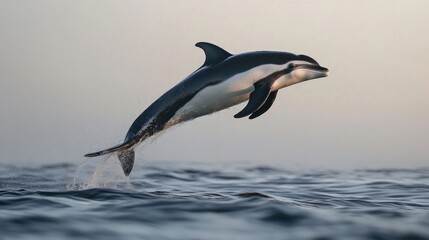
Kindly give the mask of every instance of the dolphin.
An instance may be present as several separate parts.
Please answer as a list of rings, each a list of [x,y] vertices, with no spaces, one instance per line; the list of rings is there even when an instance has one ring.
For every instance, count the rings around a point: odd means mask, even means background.
[[[161,96],[139,115],[128,130],[123,143],[101,151],[86,154],[85,157],[94,157],[112,153],[116,153],[121,164],[124,173],[127,177],[133,168],[135,156],[134,147],[147,139],[175,125],[234,106],[248,100],[247,104],[241,111],[234,115],[235,118],[242,118],[247,116],[251,119],[257,118],[269,110],[276,98],[279,89],[304,81],[328,76],[330,70],[319,65],[317,61],[307,55],[299,55],[287,52],[269,51],[259,51],[236,54],[232,54],[213,44],[205,42],[199,42],[195,44],[205,52],[205,61],[203,65]]]

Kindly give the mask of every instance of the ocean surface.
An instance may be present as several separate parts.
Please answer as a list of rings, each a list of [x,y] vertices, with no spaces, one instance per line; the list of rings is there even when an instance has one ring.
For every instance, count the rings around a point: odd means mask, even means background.
[[[429,239],[429,169],[394,169],[330,171],[326,170],[290,170],[273,166],[217,165],[170,163],[138,165],[129,178],[122,176],[115,161],[105,159],[92,164],[73,165],[69,164],[44,165],[28,167],[0,164],[0,239],[184,239],[232,240],[311,239],[318,240],[339,239],[343,240],[352,239],[398,240]]]

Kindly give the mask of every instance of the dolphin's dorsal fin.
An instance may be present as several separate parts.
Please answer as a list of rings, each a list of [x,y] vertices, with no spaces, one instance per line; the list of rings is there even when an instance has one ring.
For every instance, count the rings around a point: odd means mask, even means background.
[[[200,48],[205,52],[206,58],[205,62],[204,62],[203,66],[209,66],[217,64],[218,63],[233,55],[223,49],[213,44],[205,42],[199,42],[194,45]]]

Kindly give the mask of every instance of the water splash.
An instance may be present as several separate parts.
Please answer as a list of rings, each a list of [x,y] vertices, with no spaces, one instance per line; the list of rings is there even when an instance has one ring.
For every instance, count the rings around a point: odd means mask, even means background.
[[[113,189],[120,188],[126,188],[130,185],[129,178],[124,175],[119,164],[119,162],[113,154],[104,156],[97,161],[92,160],[91,163],[87,160],[81,164],[77,167],[73,177],[72,183],[67,186],[67,190],[83,190],[95,188],[109,188]],[[96,166],[92,165],[97,162]]]

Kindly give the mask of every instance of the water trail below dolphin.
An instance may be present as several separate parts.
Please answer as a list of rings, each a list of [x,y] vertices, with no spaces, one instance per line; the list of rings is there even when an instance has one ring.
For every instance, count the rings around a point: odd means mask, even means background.
[[[118,162],[114,154],[110,154],[102,157],[96,160],[91,159],[90,164],[87,159],[77,167],[73,175],[72,183],[67,186],[67,190],[84,190],[94,188],[115,188],[118,184],[123,185],[124,183],[129,182],[129,178],[123,175]]]

